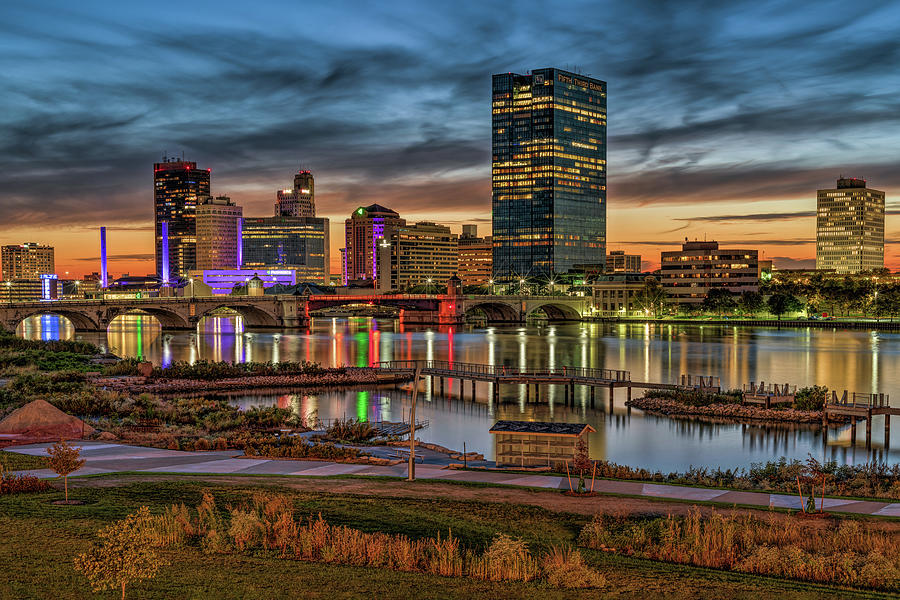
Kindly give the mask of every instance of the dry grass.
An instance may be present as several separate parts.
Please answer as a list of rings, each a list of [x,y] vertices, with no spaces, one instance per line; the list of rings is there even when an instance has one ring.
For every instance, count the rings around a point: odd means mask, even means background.
[[[713,512],[705,517],[696,508],[686,517],[668,517],[661,519],[627,520],[599,516],[582,530],[579,543],[585,547],[664,561],[818,582],[887,590],[900,590],[900,538],[898,534],[866,529],[859,522],[847,520],[821,526],[798,520],[787,520],[773,515],[761,517]]]
[[[461,547],[459,540],[452,535],[414,539],[401,534],[369,533],[348,527],[330,525],[320,515],[303,520],[295,518],[293,504],[288,496],[256,492],[250,502],[239,506],[228,506],[227,517],[217,510],[212,493],[205,491],[195,512],[182,505],[171,506],[151,521],[153,533],[147,537],[156,547],[175,547],[196,544],[206,553],[219,553],[268,551],[289,559],[371,567],[452,577],[467,577],[489,581],[530,581],[543,579],[555,586],[572,588],[600,587],[606,584],[604,577],[585,565],[578,551],[570,548],[556,549],[542,556],[534,556],[524,541],[501,534],[496,536],[485,552],[481,553]]]

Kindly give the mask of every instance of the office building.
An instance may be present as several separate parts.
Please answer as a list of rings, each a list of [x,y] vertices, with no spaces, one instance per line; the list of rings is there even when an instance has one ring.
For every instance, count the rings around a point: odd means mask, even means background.
[[[329,280],[330,245],[329,218],[275,216],[269,217],[244,218],[242,222],[242,269],[274,269],[291,268],[296,270],[296,282],[319,282],[327,284]]]
[[[641,255],[635,255],[627,254],[623,251],[612,251],[607,254],[606,258],[605,273],[609,274],[614,273],[640,273],[642,266]]]
[[[242,207],[236,205],[226,196],[207,197],[197,206],[196,215],[197,247],[197,270],[223,269],[238,269],[241,262],[241,233]]]
[[[735,294],[759,291],[758,278],[758,251],[747,249],[720,249],[716,241],[684,241],[681,251],[661,252],[660,283],[671,301],[677,303],[701,303],[711,289],[726,289]]]
[[[492,132],[492,177],[493,267],[495,279],[546,278],[576,270],[576,265],[593,265],[602,272],[606,248],[606,82],[554,68],[543,68],[526,75],[510,73],[493,75]]]
[[[376,286],[379,291],[402,290],[418,286],[435,286],[435,290],[446,285],[448,280],[455,275],[458,267],[458,245],[456,236],[452,234],[448,227],[429,222],[421,222],[411,226],[405,225],[397,227],[389,236],[378,241],[377,256],[377,277]]]
[[[162,162],[154,164],[155,235],[156,239],[155,249],[157,274],[173,282],[196,267],[196,210],[199,202],[210,196],[210,169],[198,169],[196,163],[177,159],[164,157]],[[167,262],[162,259],[166,245],[168,258]],[[167,227],[168,235],[164,235]]]
[[[274,216],[303,217],[316,217],[314,178],[310,170],[300,170],[294,177],[293,187],[289,189],[277,190]]]
[[[345,246],[342,269],[345,284],[351,281],[375,280],[377,276],[377,266],[378,244],[381,239],[390,239],[395,230],[407,223],[394,211],[377,203],[364,207],[359,207],[345,222]]]
[[[835,189],[825,189],[817,191],[816,270],[832,270],[840,274],[850,274],[884,268],[884,226],[885,192],[868,188],[865,179],[839,178]]]
[[[463,225],[462,233],[458,241],[458,269],[457,274],[463,286],[480,285],[488,284],[492,279],[493,251],[492,236],[478,237],[476,225]]]
[[[2,279],[6,281],[18,279],[39,279],[41,275],[55,273],[55,259],[53,247],[34,243],[26,243],[19,245],[7,245],[0,247],[0,272],[2,272]]]
[[[16,279],[6,279],[0,285],[0,302],[25,302],[43,300],[57,300],[60,296],[60,283],[55,274],[41,274],[38,278]]]

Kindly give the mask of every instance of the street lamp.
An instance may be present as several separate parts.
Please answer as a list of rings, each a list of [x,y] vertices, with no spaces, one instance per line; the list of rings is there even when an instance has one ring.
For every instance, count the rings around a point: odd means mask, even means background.
[[[526,280],[523,278],[521,278],[519,284],[520,282],[520,293],[524,293],[524,287]]]
[[[193,278],[189,278],[189,282],[191,287],[191,298],[195,297],[194,296],[194,282]]]
[[[492,279],[491,278],[488,282],[490,287],[489,288],[489,295],[493,295],[493,290],[494,280]]]

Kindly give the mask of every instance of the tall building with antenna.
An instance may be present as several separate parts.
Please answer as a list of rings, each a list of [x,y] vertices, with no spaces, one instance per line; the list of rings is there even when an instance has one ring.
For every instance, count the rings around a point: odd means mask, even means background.
[[[316,217],[314,177],[310,170],[301,169],[295,174],[292,189],[277,190],[274,216],[301,217]]]
[[[542,68],[525,75],[510,73],[493,75],[492,120],[492,187],[493,267],[494,279],[546,278],[585,268],[602,271],[606,256],[606,129],[607,84],[603,81],[555,68]]]
[[[164,156],[162,162],[154,164],[155,246],[156,269],[159,276],[164,277],[167,273],[169,282],[184,276],[196,266],[196,210],[199,202],[210,196],[210,169],[197,169],[197,163]],[[163,258],[164,249],[167,245],[167,270]],[[167,239],[164,241],[164,229],[167,229]]]

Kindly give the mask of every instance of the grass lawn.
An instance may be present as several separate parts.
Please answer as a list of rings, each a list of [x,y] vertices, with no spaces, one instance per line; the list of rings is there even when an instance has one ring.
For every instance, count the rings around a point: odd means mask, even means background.
[[[5,451],[0,450],[0,463],[6,471],[40,469],[49,468],[48,457],[44,456],[34,456]]]
[[[116,598],[117,591],[94,595],[84,578],[72,568],[72,556],[88,548],[98,528],[147,504],[155,513],[176,502],[196,506],[203,488],[213,489],[220,510],[259,489],[292,495],[299,515],[321,515],[331,523],[347,525],[365,531],[403,533],[413,537],[444,535],[449,528],[465,547],[483,549],[497,532],[523,537],[535,551],[561,544],[572,544],[589,516],[554,512],[533,506],[438,499],[374,497],[241,485],[215,486],[200,482],[160,481],[104,486],[104,478],[96,478],[96,486],[70,489],[70,496],[87,502],[80,506],[56,506],[48,503],[63,496],[58,492],[0,497],[0,531],[6,532],[0,545],[0,598]],[[193,547],[165,552],[171,563],[155,579],[138,583],[130,588],[130,598],[487,598],[627,598],[795,598],[799,599],[885,597],[842,589],[654,562],[583,550],[586,560],[605,575],[611,584],[604,590],[567,591],[544,584],[495,583],[375,569],[293,561],[259,555],[205,555]]]

